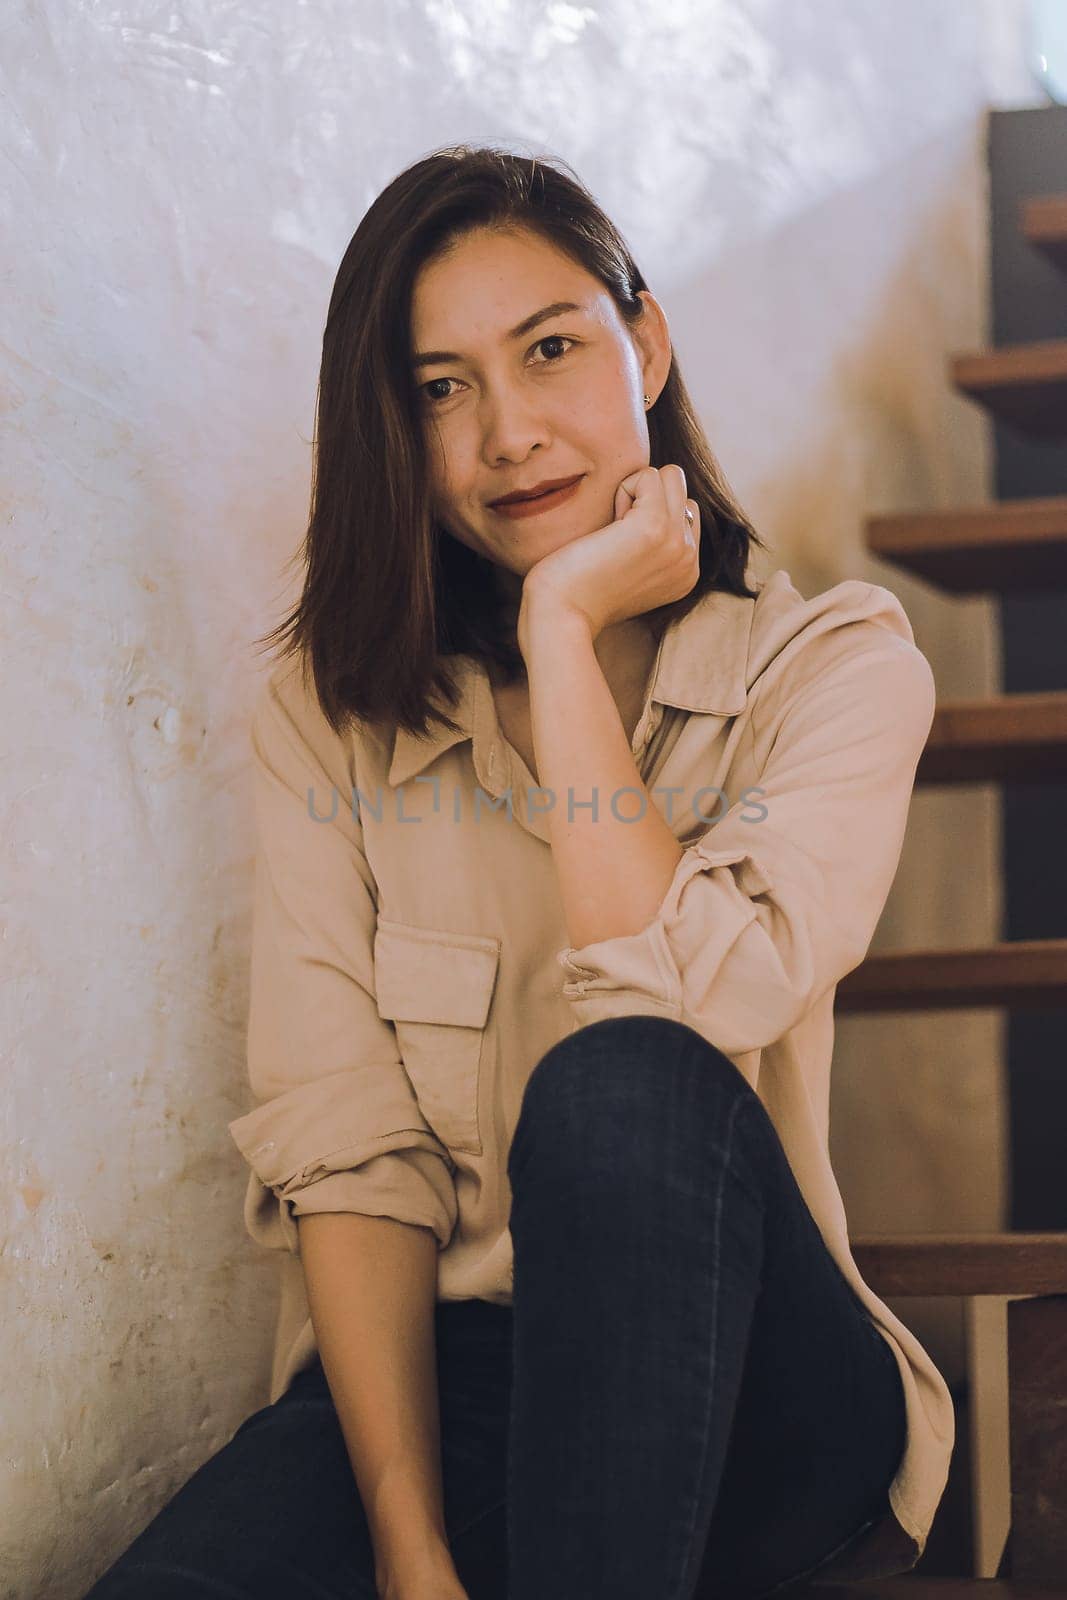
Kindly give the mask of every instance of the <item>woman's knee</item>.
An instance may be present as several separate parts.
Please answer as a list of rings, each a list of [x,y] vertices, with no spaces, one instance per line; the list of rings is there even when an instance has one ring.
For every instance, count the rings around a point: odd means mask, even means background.
[[[650,1014],[634,1014],[597,1021],[559,1040],[540,1058],[527,1082],[508,1162],[509,1178],[533,1146],[551,1152],[553,1162],[575,1161],[585,1167],[605,1165],[610,1169],[632,1156],[639,1141],[655,1141],[658,1133],[675,1140],[680,1123],[712,1133],[722,1127],[736,1099],[759,1102],[754,1090],[732,1060],[703,1036],[681,1021]],[[714,1138],[694,1143],[706,1161],[714,1145]]]

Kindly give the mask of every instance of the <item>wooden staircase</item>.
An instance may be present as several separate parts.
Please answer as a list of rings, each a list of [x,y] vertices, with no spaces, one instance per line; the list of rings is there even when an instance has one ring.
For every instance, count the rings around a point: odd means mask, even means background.
[[[1006,1232],[997,1234],[854,1237],[850,1242],[862,1276],[881,1297],[945,1296],[1006,1298],[1011,1507],[1010,1530],[995,1578],[938,1578],[913,1572],[888,1579],[805,1586],[813,1596],[878,1600],[959,1600],[1067,1596],[1067,1233]],[[1067,590],[1067,501],[1067,495],[869,519],[866,538],[871,552],[954,595],[1027,590]],[[895,952],[872,955],[838,985],[837,1013],[993,1007],[1009,1008],[1067,1007],[1067,938],[1007,942],[984,947]],[[1004,695],[940,703],[916,775],[917,786],[1060,779],[1067,775],[1067,692]],[[952,385],[1008,426],[1038,440],[1067,440],[1067,340],[1051,340],[954,356],[948,364]],[[1024,237],[1067,275],[1067,194],[1032,199],[1021,206],[1019,224]]]

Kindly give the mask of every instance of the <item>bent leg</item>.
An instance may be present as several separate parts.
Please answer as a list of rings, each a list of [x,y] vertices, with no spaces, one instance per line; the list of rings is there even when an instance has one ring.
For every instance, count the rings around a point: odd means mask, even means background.
[[[889,1509],[888,1490],[906,1447],[906,1402],[894,1354],[832,1257],[804,1200],[773,1125],[765,1113],[751,1120],[752,1166],[761,1173],[767,1202],[761,1287],[749,1326],[746,1360],[696,1595],[754,1600],[814,1575],[829,1559]]]
[[[891,1421],[899,1421],[879,1340],[818,1235],[761,1101],[731,1061],[694,1031],[669,1019],[637,1016],[606,1020],[572,1034],[548,1051],[531,1075],[509,1157],[514,1250],[514,1374],[509,1464],[511,1598],[691,1600],[711,1572],[722,1578],[721,1596],[761,1593],[824,1558],[871,1513],[871,1496],[904,1446],[894,1430],[871,1437],[859,1417],[839,1409],[840,1427],[827,1431],[827,1395],[800,1350],[819,1346],[829,1327],[851,1355],[857,1394],[889,1396]],[[770,1451],[787,1490],[818,1460],[820,1449],[843,1469],[813,1486],[798,1518],[761,1520]],[[774,1326],[783,1345],[800,1347],[765,1405],[760,1380],[779,1353]],[[713,1515],[728,1472],[731,1498],[713,1530]],[[741,1444],[728,1455],[737,1413]],[[745,1521],[734,1529],[738,1499],[744,1500]]]

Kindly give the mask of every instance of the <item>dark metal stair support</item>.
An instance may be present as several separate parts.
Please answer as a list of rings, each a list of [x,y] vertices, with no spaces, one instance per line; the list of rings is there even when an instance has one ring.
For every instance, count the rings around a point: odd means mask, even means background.
[[[1067,105],[991,112],[988,125],[991,221],[991,281],[990,346],[1067,337],[1067,281],[1062,270],[1024,237],[1021,210],[1030,198],[1067,192]],[[1011,1227],[1024,1230],[1067,1229],[1067,1188],[1062,1179],[1067,1118],[1067,1074],[1064,1070],[1067,1009],[1011,1011],[1006,1020],[1006,1071],[1010,1101],[1011,1177]],[[1005,896],[1004,940],[1067,937],[1067,781],[1003,783],[1002,854]],[[1067,594],[1056,592],[1004,593],[999,602],[1003,656],[1003,693],[1067,689]],[[1031,440],[1004,424],[993,421],[995,475],[990,497],[1000,500],[1067,493],[1067,444]]]

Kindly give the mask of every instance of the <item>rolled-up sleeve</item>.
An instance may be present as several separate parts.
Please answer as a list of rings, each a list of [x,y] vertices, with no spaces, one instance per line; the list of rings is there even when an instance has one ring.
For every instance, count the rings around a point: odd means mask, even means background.
[[[441,1248],[448,1245],[457,1219],[454,1162],[424,1119],[399,1054],[394,1026],[378,1014],[374,983],[375,882],[363,848],[362,821],[352,808],[353,781],[346,743],[332,729],[296,671],[273,675],[261,689],[251,720],[256,840],[246,1067],[256,1107],[227,1126],[251,1170],[243,1214],[250,1237],[267,1247],[299,1252],[296,1214],[347,1210],[432,1227]]]
[[[575,1027],[629,1012],[659,1014],[682,1020],[732,1057],[776,1042],[866,955],[899,863],[916,767],[932,723],[936,693],[929,662],[913,642],[870,623],[853,623],[812,642],[809,660],[757,705],[767,751],[757,783],[685,850],[655,917],[638,933],[561,950],[556,957],[567,976],[561,992],[574,1005]]]

